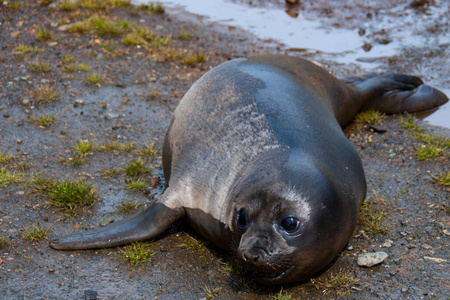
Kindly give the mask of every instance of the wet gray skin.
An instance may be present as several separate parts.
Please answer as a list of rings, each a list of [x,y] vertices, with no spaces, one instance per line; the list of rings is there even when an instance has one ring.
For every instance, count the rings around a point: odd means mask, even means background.
[[[163,148],[163,165],[167,188],[155,205],[136,215],[105,227],[64,237],[54,238],[50,244],[52,248],[64,250],[105,248],[155,238],[166,230],[174,221],[183,218],[196,230],[211,242],[236,254],[258,282],[269,285],[294,282],[306,279],[329,264],[349,240],[355,228],[358,212],[366,193],[366,184],[363,167],[356,151],[340,129],[351,120],[356,113],[369,108],[375,108],[388,113],[422,111],[438,106],[448,101],[447,97],[439,91],[423,84],[420,79],[412,76],[388,74],[379,76],[356,77],[339,80],[314,64],[303,59],[278,55],[268,55],[235,60],[222,64],[208,72],[192,86],[176,109],[167,132]]]

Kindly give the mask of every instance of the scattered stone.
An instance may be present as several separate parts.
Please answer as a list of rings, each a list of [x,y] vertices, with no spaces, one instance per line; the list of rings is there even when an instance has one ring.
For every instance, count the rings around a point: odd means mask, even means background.
[[[427,250],[431,250],[433,247],[427,244],[422,244],[421,247]]]
[[[22,144],[23,140],[22,139],[18,139],[16,140],[17,144]]]
[[[107,120],[110,120],[119,118],[119,114],[111,113],[107,113],[104,118]]]
[[[407,236],[409,234],[406,232],[402,231],[399,233],[403,236]]]
[[[84,293],[84,299],[87,300],[96,300],[97,298],[97,292],[92,290],[85,290]]]
[[[447,261],[447,259],[439,258],[434,257],[424,256],[424,259],[430,261],[437,263],[446,263]]]
[[[114,219],[110,217],[111,218],[107,218],[103,219],[100,223],[100,226],[105,226],[114,222]]]
[[[443,230],[443,233],[448,236],[450,236],[450,231],[448,229],[444,229],[446,230]]]
[[[3,115],[4,118],[6,118],[10,117],[10,114],[8,112],[4,112]]]
[[[385,126],[381,125],[368,125],[368,128],[374,131],[375,132],[381,133],[385,133],[387,130],[387,128]]]
[[[394,242],[391,240],[387,240],[380,246],[383,248],[389,248],[393,246]]]
[[[76,99],[74,105],[74,107],[77,107],[85,104],[84,100],[80,99]]]
[[[380,251],[380,252],[369,253],[363,254],[358,256],[357,261],[358,266],[365,267],[371,267],[379,264],[385,260],[388,256],[388,254],[384,252]]]
[[[23,195],[26,193],[23,191],[18,191],[17,190],[16,195]]]
[[[27,98],[26,98],[22,100],[22,104],[25,105],[29,105],[30,104],[30,100]]]

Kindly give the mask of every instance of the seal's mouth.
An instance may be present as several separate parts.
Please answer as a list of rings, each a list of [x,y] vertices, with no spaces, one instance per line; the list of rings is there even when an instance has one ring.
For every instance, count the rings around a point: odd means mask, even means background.
[[[283,271],[276,273],[266,273],[253,271],[251,274],[255,281],[260,282],[266,284],[276,284],[276,282],[283,279],[294,267],[295,266],[292,266],[287,269]]]

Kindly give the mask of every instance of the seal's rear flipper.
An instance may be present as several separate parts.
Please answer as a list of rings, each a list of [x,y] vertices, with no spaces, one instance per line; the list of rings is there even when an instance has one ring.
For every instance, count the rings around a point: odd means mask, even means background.
[[[55,249],[62,250],[70,250],[93,249],[113,247],[139,241],[155,238],[162,233],[173,223],[184,216],[184,208],[170,208],[161,203],[156,203],[155,205],[133,216],[124,219],[116,223],[100,228],[75,234],[67,237],[53,237],[50,241],[50,246]]]
[[[358,77],[351,77],[340,80],[355,87],[359,97],[362,97],[365,101],[364,109],[375,109],[390,114],[408,112],[413,113],[428,110],[439,106],[447,102],[448,98],[443,92],[424,84],[422,80],[418,77],[400,74],[393,74],[392,73],[377,76],[369,75]]]

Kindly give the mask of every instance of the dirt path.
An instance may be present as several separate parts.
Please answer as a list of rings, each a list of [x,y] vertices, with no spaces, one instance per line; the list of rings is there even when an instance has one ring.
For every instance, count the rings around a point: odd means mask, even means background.
[[[122,248],[93,251],[55,251],[48,247],[46,239],[34,236],[38,229],[60,234],[97,227],[132,213],[118,211],[122,203],[138,203],[140,209],[153,202],[161,191],[160,172],[160,152],[162,140],[172,112],[180,99],[194,81],[212,67],[231,58],[266,52],[283,52],[282,48],[268,48],[255,38],[236,29],[207,23],[194,16],[162,13],[155,7],[125,7],[75,8],[41,0],[42,7],[37,1],[11,2],[0,4],[0,120],[0,299],[95,299],[134,299],[206,299],[211,295],[220,299],[275,299],[281,288],[264,288],[239,275],[231,257],[203,240],[182,223],[175,224],[164,237],[145,246],[152,254],[150,261],[134,267],[127,263]],[[435,183],[434,177],[449,170],[449,148],[436,159],[420,161],[415,152],[424,146],[412,130],[402,128],[397,117],[388,117],[383,124],[386,133],[378,133],[359,123],[350,125],[345,131],[362,157],[368,180],[368,200],[375,203],[366,209],[353,239],[332,266],[312,282],[284,287],[280,295],[304,299],[330,298],[373,299],[444,299],[450,297],[449,246],[449,188]],[[98,199],[94,205],[78,209],[74,214],[52,204],[42,182],[43,178],[80,179],[96,187]],[[436,67],[448,58],[448,52],[432,52],[426,57],[405,48],[404,55],[385,61],[380,70],[407,71],[414,67],[414,73],[428,78],[441,75],[442,70]],[[357,267],[356,255],[382,250],[390,256],[381,264],[371,268]],[[338,64],[319,56],[315,58],[339,76],[359,71],[357,66]],[[126,167],[140,159],[146,167],[138,176],[127,175]],[[421,124],[424,132],[450,137],[450,130]],[[130,182],[145,181],[145,187],[137,191],[129,190]],[[80,155],[81,141],[90,141],[92,149]],[[370,217],[383,219],[370,229]]]

